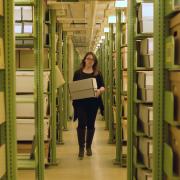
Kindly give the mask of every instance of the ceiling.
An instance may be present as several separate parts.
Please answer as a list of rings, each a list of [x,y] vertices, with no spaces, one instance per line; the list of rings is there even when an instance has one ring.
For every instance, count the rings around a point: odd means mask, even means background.
[[[104,17],[106,17],[110,14],[114,13],[114,0],[97,0],[99,1],[93,0],[63,0],[59,1],[53,0],[48,0],[48,4],[50,8],[55,9],[56,9],[57,13],[57,20],[61,23],[63,24],[63,30],[68,32],[68,34],[72,36],[72,40],[74,45],[76,49],[79,53],[80,55],[84,55],[87,51],[91,50],[92,51],[94,47],[96,41],[102,31],[102,29],[106,24],[107,26],[107,18]]]

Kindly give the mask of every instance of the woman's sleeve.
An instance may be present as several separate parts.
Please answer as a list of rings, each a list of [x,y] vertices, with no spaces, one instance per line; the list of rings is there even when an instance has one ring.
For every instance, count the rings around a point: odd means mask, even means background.
[[[77,70],[74,74],[73,78],[73,82],[74,81],[78,80],[78,74],[79,74]]]
[[[97,78],[97,82],[98,88],[105,87],[105,86],[102,74],[100,73],[99,73]]]

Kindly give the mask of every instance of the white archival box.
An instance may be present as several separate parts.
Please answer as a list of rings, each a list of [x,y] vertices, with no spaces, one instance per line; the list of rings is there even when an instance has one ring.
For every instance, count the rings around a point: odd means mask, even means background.
[[[34,91],[34,71],[16,71],[16,92],[19,93],[33,93]],[[48,84],[50,72],[46,71],[48,72],[43,72],[43,86],[44,92],[47,92],[48,86]]]
[[[95,78],[87,78],[89,79],[85,79],[71,82],[70,84],[69,82],[69,87],[70,95],[72,100],[82,99],[96,97],[97,83]]]
[[[14,19],[15,17],[15,21],[21,21],[21,6],[15,6],[14,9],[14,17],[15,15]]]
[[[154,7],[153,3],[141,3],[138,13],[138,16],[139,20],[153,20],[154,12]]]
[[[21,118],[31,118],[35,117],[35,104],[34,95],[16,95],[16,117]],[[48,116],[47,115],[48,101],[48,95],[44,95],[44,117]]]
[[[0,145],[0,178],[4,176],[6,172],[6,149],[5,145]]]
[[[31,22],[24,22],[24,27],[23,32],[26,34],[32,34],[33,32],[33,23]]]
[[[15,23],[15,33],[17,34],[21,34],[22,32],[22,23]]]
[[[22,6],[22,20],[27,21],[33,21],[33,7],[31,6]]]
[[[32,141],[34,137],[35,133],[35,119],[16,119],[17,136],[17,140],[20,141]],[[49,119],[44,119],[44,139],[46,142],[49,138],[48,139],[49,131]]]

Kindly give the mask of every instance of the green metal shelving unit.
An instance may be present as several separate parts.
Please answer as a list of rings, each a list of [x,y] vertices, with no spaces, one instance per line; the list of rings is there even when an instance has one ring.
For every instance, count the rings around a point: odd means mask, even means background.
[[[139,105],[148,105],[154,107],[155,102],[159,97],[153,101],[142,100],[142,97],[139,96],[138,82],[138,78],[137,73],[140,71],[153,71],[153,68],[139,67],[138,61],[140,61],[139,55],[136,59],[136,53],[138,50],[138,45],[137,43],[147,38],[153,37],[153,33],[143,33],[139,34],[138,30],[137,19],[137,10],[141,3],[143,3],[144,1],[140,1],[132,0],[134,1],[129,0],[128,3],[128,93],[127,91],[128,99],[128,121],[127,119],[128,127],[128,142],[127,140],[128,148],[127,165],[128,171],[127,176],[129,180],[134,180],[138,179],[139,171],[148,173],[148,176],[154,176],[155,180],[158,178],[154,174],[155,167],[157,171],[157,164],[154,164],[153,169],[149,168],[151,167],[150,163],[146,166],[142,153],[139,148],[143,138],[149,143],[153,143],[153,149],[154,147],[154,143],[157,139],[150,136],[146,134],[140,125],[139,114]],[[153,163],[155,159],[158,161],[154,156],[157,156],[156,150],[148,151],[149,154],[153,152]],[[158,122],[160,119],[153,119],[153,123]],[[145,1],[147,3],[154,1]],[[156,134],[153,134],[153,137],[156,137]],[[146,157],[149,161],[150,157]],[[156,75],[154,79],[157,80]],[[153,48],[156,50],[158,48]],[[160,109],[156,108],[158,112],[158,110]],[[156,126],[152,128],[157,128]],[[155,20],[158,17],[156,16]],[[154,93],[155,91],[153,86]]]
[[[105,89],[106,87],[105,96],[105,129],[108,130],[109,128],[109,122],[108,124],[109,120],[109,115],[108,100],[108,84],[109,86],[108,79],[109,75],[108,74],[108,68],[109,70],[108,61],[109,57],[108,56],[108,34],[106,31],[105,36],[105,72],[106,72],[104,77],[105,83]]]
[[[50,19],[51,23],[50,30],[50,55],[51,73],[50,78],[51,76],[50,87],[50,110],[51,108],[50,115],[51,118],[50,123],[50,143],[50,164],[56,164],[56,127],[56,73],[55,69],[56,65],[56,43],[55,39],[56,31],[56,11],[54,10],[50,10]]]
[[[108,121],[109,125],[109,138],[108,142],[111,144],[115,143],[114,142],[114,129],[113,112],[113,108],[112,110],[113,104],[113,24],[109,24],[109,60],[108,64],[109,74],[109,82],[108,80],[109,87],[108,91],[109,95],[108,99],[109,113],[109,117]]]
[[[122,165],[122,133],[121,116],[122,112],[121,111],[122,107],[121,109],[121,30],[121,11],[122,10],[118,9],[116,11],[116,20],[117,18],[116,27],[116,60],[116,74],[115,72],[116,80],[116,153],[115,164],[119,164]]]
[[[63,93],[62,88],[61,86],[58,90],[58,110],[59,114],[58,119],[58,126],[57,139],[57,143],[60,144],[64,144],[63,139],[63,116],[64,118],[63,111]],[[62,24],[58,24],[58,55],[57,59],[58,63],[58,66],[61,72],[62,72]]]
[[[63,109],[64,113],[62,114],[64,115],[63,120],[63,124],[64,130],[68,130],[67,124],[68,118],[68,104],[69,106],[68,99],[68,56],[67,52],[68,48],[67,50],[68,46],[67,37],[67,32],[63,32],[63,74],[65,82],[65,85],[63,87],[63,101],[64,99]]]
[[[15,101],[15,62],[14,58],[15,56],[14,35],[14,21],[13,23],[14,15],[13,11],[14,9],[14,0],[6,1],[3,0],[1,5],[2,13],[0,16],[0,38],[2,38],[3,48],[1,46],[1,49],[4,55],[4,58],[1,53],[1,55],[3,63],[1,61],[0,76],[0,92],[4,94],[2,94],[4,101],[4,103],[1,102],[4,107],[5,112],[4,113],[4,119],[1,119],[0,130],[0,146],[5,144],[5,157],[2,157],[7,161],[5,162],[4,163],[5,173],[3,176],[4,179],[11,180],[11,179],[16,180],[17,178],[16,154],[16,137],[16,129],[15,131],[16,124]]]

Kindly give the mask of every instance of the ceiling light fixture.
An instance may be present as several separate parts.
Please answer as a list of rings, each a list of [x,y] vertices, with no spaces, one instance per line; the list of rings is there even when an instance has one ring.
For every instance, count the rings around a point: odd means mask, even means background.
[[[127,0],[116,0],[115,5],[115,7],[119,8],[123,8],[127,7]]]
[[[116,23],[116,16],[109,16],[108,19],[108,23],[112,24],[115,23]]]

